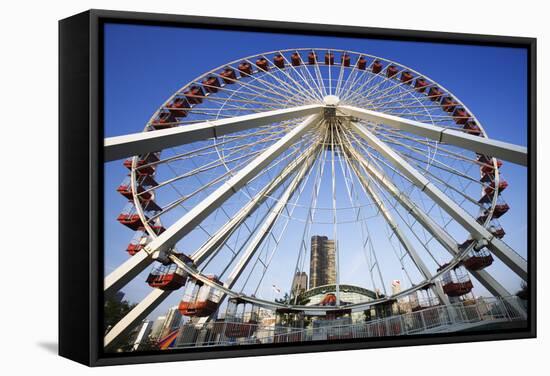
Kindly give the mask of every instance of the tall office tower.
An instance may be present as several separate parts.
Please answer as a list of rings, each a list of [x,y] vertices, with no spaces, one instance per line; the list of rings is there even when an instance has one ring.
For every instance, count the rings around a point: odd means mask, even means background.
[[[307,290],[308,286],[308,278],[307,273],[303,272],[297,272],[294,276],[292,283],[291,292],[292,297],[300,295],[303,292]]]
[[[400,280],[393,280],[391,283],[392,291],[392,295],[393,295],[397,294],[401,292],[401,284]]]
[[[163,326],[161,330],[159,340],[165,337],[169,334],[174,330],[179,328],[182,316],[177,306],[176,306],[169,309],[166,315],[166,318],[164,322]]]
[[[310,289],[323,285],[334,284],[336,283],[336,272],[335,249],[335,240],[330,240],[325,236],[320,236],[316,235],[311,237],[310,277]]]

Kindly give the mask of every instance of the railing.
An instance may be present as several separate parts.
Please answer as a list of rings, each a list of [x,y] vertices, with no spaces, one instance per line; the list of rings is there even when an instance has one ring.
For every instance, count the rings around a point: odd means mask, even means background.
[[[176,348],[195,347],[220,346],[311,341],[322,340],[335,340],[355,338],[364,338],[411,335],[424,333],[460,331],[471,327],[493,323],[519,321],[526,320],[526,313],[522,302],[517,296],[502,298],[481,298],[471,301],[455,303],[448,306],[442,305],[423,309],[418,311],[365,322],[343,323],[344,320],[322,320],[322,326],[305,328],[276,325],[254,324],[239,322],[220,321],[198,326],[188,323],[184,324],[181,328],[176,343]],[[241,333],[247,336],[235,337],[235,333]]]

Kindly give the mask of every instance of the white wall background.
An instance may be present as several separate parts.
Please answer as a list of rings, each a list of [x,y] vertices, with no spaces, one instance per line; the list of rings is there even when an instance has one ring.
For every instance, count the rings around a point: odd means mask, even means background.
[[[476,374],[545,374],[544,365],[548,365],[549,327],[549,273],[544,271],[550,259],[543,235],[539,236],[538,263],[539,339],[510,341],[292,355],[89,369],[55,355],[57,336],[57,20],[90,8],[97,8],[319,23],[538,37],[538,101],[539,229],[547,229],[549,222],[542,213],[550,211],[544,188],[550,181],[545,173],[550,160],[545,144],[550,142],[547,110],[550,27],[543,1],[480,1],[462,0],[458,2],[432,1],[319,1],[277,0],[268,2],[245,0],[228,1],[212,0],[146,1],[142,0],[48,1],[6,0],[0,6],[0,96],[1,220],[3,233],[0,296],[0,370],[28,374],[116,374],[130,372],[135,375],[176,373],[214,375],[278,374],[299,371],[324,374],[390,374],[394,372],[410,375],[442,374],[453,375]]]

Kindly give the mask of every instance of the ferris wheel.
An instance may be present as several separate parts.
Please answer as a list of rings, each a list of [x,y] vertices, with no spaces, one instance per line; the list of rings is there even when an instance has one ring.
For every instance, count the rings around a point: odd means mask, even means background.
[[[527,261],[503,241],[505,230],[498,221],[510,209],[501,193],[509,186],[502,174],[503,160],[526,166],[526,149],[491,139],[472,111],[445,87],[423,74],[401,64],[380,57],[345,50],[321,48],[303,48],[268,52],[235,60],[209,70],[169,96],[148,121],[143,132],[105,139],[105,160],[125,159],[128,175],[116,190],[129,201],[117,220],[135,233],[127,248],[129,259],[105,278],[104,293],[108,298],[148,268],[152,268],[146,282],[154,289],[105,336],[106,345],[137,324],[173,292],[183,295],[179,310],[187,316],[209,318],[219,310],[224,299],[274,310],[329,312],[343,309],[363,310],[418,292],[445,304],[471,293],[474,284],[479,284],[496,296],[512,295],[490,273],[490,265],[497,260],[523,280],[527,277]],[[323,235],[334,241],[334,301],[321,307],[305,305],[290,285],[294,275],[308,270],[312,236]],[[356,265],[354,282],[376,293],[369,302],[349,303],[340,298],[340,284],[350,282],[349,265]],[[288,276],[290,298],[282,302],[265,293],[271,286],[271,273]],[[394,278],[400,272],[405,289],[389,292],[385,284]]]

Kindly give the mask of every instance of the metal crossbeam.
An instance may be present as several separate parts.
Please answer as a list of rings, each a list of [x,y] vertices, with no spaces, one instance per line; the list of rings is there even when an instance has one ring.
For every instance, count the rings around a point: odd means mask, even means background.
[[[104,142],[104,158],[105,162],[156,151],[171,147],[222,136],[228,134],[268,124],[320,113],[322,109],[322,105],[315,104],[285,109],[275,110],[223,119],[182,126],[177,126],[172,128],[106,138]]]
[[[171,291],[166,291],[159,289],[153,289],[142,301],[120,320],[104,337],[104,346],[107,347],[122,335],[127,333],[132,330],[137,322],[139,322],[145,318],[163,301],[167,298]]]
[[[459,251],[457,242],[440,226],[413,202],[381,171],[366,159],[359,153],[353,154],[356,159],[370,176],[376,179],[379,184],[397,200],[410,214],[416,220],[429,232],[433,235],[436,240],[453,256],[457,255]],[[501,285],[485,271],[481,270],[471,274],[491,293],[496,296],[510,296],[511,294]]]
[[[199,265],[205,260],[228,239],[234,228],[238,226],[258,208],[287,178],[295,172],[297,168],[303,164],[306,160],[310,159],[318,149],[319,146],[316,144],[311,146],[296,159],[294,160],[282,170],[280,174],[276,177],[259,192],[244,206],[194,253],[189,257],[194,261],[195,265]]]
[[[174,246],[176,242],[188,233],[205,218],[228,199],[258,173],[310,129],[318,123],[319,115],[310,115],[300,124],[296,126],[287,134],[257,157],[249,164],[188,212],[169,228],[140,251],[105,278],[104,285],[104,292],[107,296],[115,293],[148,266],[158,255]]]
[[[357,134],[368,142],[370,146],[374,148],[405,176],[422,191],[424,192],[459,224],[463,227],[477,240],[485,239],[488,243],[487,247],[505,264],[520,277],[525,280],[527,279],[527,262],[512,249],[480,224],[468,213],[412,166],[396,152],[384,142],[367,129],[367,127],[361,124],[350,122],[350,126]]]
[[[351,106],[338,106],[344,113],[358,118],[379,124],[383,124],[394,128],[443,143],[450,144],[456,146],[482,154],[488,155],[512,162],[521,165],[526,166],[528,153],[525,147],[491,139],[477,136],[452,129],[437,126],[374,111]]]
[[[425,279],[432,280],[432,275],[427,266],[421,258],[413,245],[406,235],[399,226],[381,199],[371,183],[355,164],[349,163],[358,178],[362,186],[372,199],[390,227],[414,263]],[[439,300],[447,306],[451,303],[439,285],[434,285],[433,288],[434,293],[438,296]],[[357,151],[352,148],[352,146],[347,143],[343,145],[344,150],[348,153],[356,160]]]

